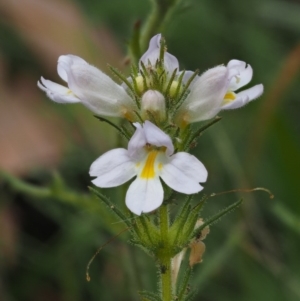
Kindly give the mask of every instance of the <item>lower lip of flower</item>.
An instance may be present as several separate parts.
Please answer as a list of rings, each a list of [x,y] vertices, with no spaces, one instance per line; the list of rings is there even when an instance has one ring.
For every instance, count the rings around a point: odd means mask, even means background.
[[[157,156],[159,152],[158,150],[152,150],[148,153],[146,161],[140,176],[143,179],[151,179],[155,177],[155,170],[154,165],[155,167],[155,161]]]
[[[236,98],[236,94],[234,92],[228,91],[225,95],[223,101],[223,105],[227,104],[235,100]]]

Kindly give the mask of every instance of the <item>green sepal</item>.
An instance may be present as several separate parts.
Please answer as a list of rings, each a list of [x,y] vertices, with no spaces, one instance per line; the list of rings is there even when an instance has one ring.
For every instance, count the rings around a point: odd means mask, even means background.
[[[179,233],[178,239],[177,242],[177,246],[181,249],[190,242],[189,238],[191,234],[195,228],[195,226],[199,218],[199,214],[207,198],[205,196],[190,212],[188,218],[182,229]]]
[[[173,242],[175,244],[176,244],[179,234],[182,229],[188,218],[191,207],[191,205],[190,204],[193,197],[192,195],[191,195],[187,197],[185,201],[177,215],[177,217],[172,224],[169,231],[170,231],[170,236],[173,237],[174,237]]]
[[[188,89],[190,85],[194,79],[199,73],[199,70],[196,70],[193,74],[188,80],[185,85],[183,90],[180,95],[179,95],[177,104],[176,105],[175,111],[177,111],[180,107],[184,101],[186,97],[185,96],[187,93]]]
[[[194,301],[195,297],[197,293],[197,290],[193,290],[189,292],[189,294],[181,301]]]
[[[157,294],[152,292],[144,291],[140,291],[138,292],[142,299],[140,300],[145,301],[162,301],[161,297]]]
[[[193,231],[190,237],[190,240],[201,236],[201,231],[207,226],[209,226],[221,219],[220,218],[229,213],[238,207],[243,201],[243,199],[240,200],[222,210],[218,213],[214,215],[205,222],[200,226]]]
[[[199,74],[199,71],[198,68],[188,80],[185,85],[184,88],[179,97],[179,100],[182,99],[183,95],[184,96],[188,89],[195,77]],[[177,109],[181,106],[182,102],[180,103],[177,104]]]
[[[135,93],[134,89],[132,85],[128,80],[126,76],[121,73],[118,69],[110,65],[108,65],[108,66],[114,75],[116,75],[121,81],[125,83],[130,90],[134,93]]]
[[[116,75],[120,80],[126,84],[130,91],[132,96],[133,97],[138,108],[140,108],[139,98],[138,95],[137,95],[133,85],[130,82],[125,75],[123,75],[120,71],[113,67],[109,65],[108,66],[114,75]]]
[[[179,129],[179,134],[178,136],[179,138],[176,144],[176,145],[178,149],[177,151],[185,151],[186,145],[188,145],[188,142],[186,141],[189,141],[191,136],[192,136],[193,132],[190,125],[187,125],[184,129],[180,128]]]
[[[188,266],[186,271],[181,282],[181,285],[177,285],[177,288],[176,293],[177,299],[175,300],[181,301],[185,300],[185,298],[187,294],[187,288],[192,275],[192,269]]]
[[[187,210],[187,214],[185,212],[183,218],[179,215],[178,219],[181,220],[176,227],[176,229],[174,226],[175,238],[173,244],[174,248],[174,252],[176,252],[176,253],[182,249],[190,240],[190,236],[194,229],[198,219],[199,219],[199,214],[207,198],[205,195],[198,204],[191,209],[190,206],[186,207],[185,208],[184,206],[182,210]]]
[[[178,84],[175,92],[174,99],[178,101],[177,102],[181,100],[181,96],[180,98],[179,94],[182,83],[182,81],[186,71],[184,70],[182,70],[178,79]]]
[[[164,70],[164,57],[166,50],[166,42],[164,38],[165,37],[161,37],[160,41],[160,45],[159,58],[157,62],[156,63],[156,68],[159,69]]]
[[[156,252],[155,251],[159,245],[160,241],[160,235],[159,230],[154,224],[150,222],[149,217],[146,215],[142,215],[139,217],[135,218],[133,229],[136,235],[136,239],[138,243],[145,247],[147,249],[152,252]]]
[[[88,187],[88,189],[98,197],[106,206],[114,212],[117,217],[129,227],[132,227],[132,223],[128,218],[128,216],[124,215],[120,209],[114,204],[111,202],[109,198],[97,190],[91,187]]]
[[[131,238],[128,242],[132,245],[136,247],[138,247],[151,257],[155,257],[153,251],[148,249],[136,238]]]
[[[130,139],[132,135],[132,133],[128,133],[130,132],[123,126],[118,126],[109,120],[105,118],[95,115],[93,116],[102,122],[105,122],[113,127],[118,131],[120,135],[124,137],[125,139],[130,140]]]

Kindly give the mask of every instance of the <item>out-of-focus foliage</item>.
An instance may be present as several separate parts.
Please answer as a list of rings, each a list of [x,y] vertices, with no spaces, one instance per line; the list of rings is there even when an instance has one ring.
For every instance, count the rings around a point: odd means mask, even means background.
[[[111,147],[125,143],[111,129],[94,118],[90,112],[80,105],[65,106],[52,103],[35,86],[40,75],[58,81],[55,62],[60,54],[75,53],[105,71],[107,62],[125,70],[126,43],[130,38],[133,25],[137,20],[144,21],[150,9],[150,2],[137,0],[88,0],[21,0],[0,0],[0,160],[1,168],[33,184],[34,191],[27,191],[22,185],[5,174],[1,176],[0,235],[0,300],[68,301],[95,300],[138,300],[136,292],[142,289],[152,289],[156,284],[154,262],[138,249],[126,243],[128,237],[126,233],[109,244],[97,257],[91,267],[91,282],[85,281],[85,267],[97,248],[125,227],[116,221],[112,214],[94,198],[87,195],[89,182],[88,169],[95,158]],[[272,200],[263,192],[226,194],[210,199],[203,212],[204,219],[242,196],[245,201],[242,207],[211,228],[211,232],[205,241],[207,249],[202,263],[195,268],[193,286],[198,287],[198,300],[252,300],[295,301],[300,299],[300,263],[299,259],[300,239],[300,117],[300,6],[298,1],[275,0],[247,1],[189,0],[182,3],[162,29],[170,52],[178,57],[182,68],[204,70],[235,58],[249,62],[254,70],[253,84],[265,84],[265,93],[261,98],[241,109],[221,114],[223,119],[200,138],[195,154],[209,170],[209,179],[204,190],[206,194],[240,188],[267,187],[276,196]],[[122,191],[107,189],[111,199],[122,205]],[[66,185],[69,194],[61,196],[62,186]],[[52,176],[54,170],[61,175]]]

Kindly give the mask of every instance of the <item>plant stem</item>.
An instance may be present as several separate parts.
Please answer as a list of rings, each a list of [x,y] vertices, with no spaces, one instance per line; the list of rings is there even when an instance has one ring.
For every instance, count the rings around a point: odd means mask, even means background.
[[[141,52],[143,53],[147,48],[147,46],[151,37],[159,31],[164,23],[168,15],[171,13],[172,9],[176,3],[176,1],[172,0],[152,0],[152,6],[153,4],[152,10],[144,27],[141,34]]]
[[[171,258],[165,257],[167,258],[162,259],[162,265],[165,269],[162,273],[161,279],[162,283],[162,300],[167,301],[171,301],[172,299],[172,287],[171,268]]]
[[[169,221],[168,206],[163,204],[160,208],[160,228],[162,244],[162,249],[159,257],[161,273],[162,300],[167,301],[172,301],[172,292],[171,257],[171,253],[169,249],[169,238],[168,240],[169,232]]]

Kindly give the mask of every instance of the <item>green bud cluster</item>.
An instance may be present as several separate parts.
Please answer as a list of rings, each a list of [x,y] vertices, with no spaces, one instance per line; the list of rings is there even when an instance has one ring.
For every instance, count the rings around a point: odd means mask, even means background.
[[[164,55],[166,51],[166,47],[164,39],[161,39],[160,53],[161,54],[153,66],[149,60],[146,65],[140,60],[140,67],[134,66],[131,67],[131,75],[127,78],[117,70],[111,67],[112,72],[125,84],[128,92],[136,104],[136,110],[129,115],[130,121],[144,122],[145,120],[149,120],[160,128],[164,129],[169,127],[178,128],[180,125],[175,124],[174,116],[189,93],[189,89],[192,82],[198,74],[198,70],[194,72],[192,76],[184,83],[183,80],[185,74],[184,70],[180,72],[176,68],[171,74],[165,69],[164,60]],[[145,110],[143,102],[148,91],[157,91],[162,97],[163,103],[155,103],[155,98],[152,106],[149,105],[149,99]]]

